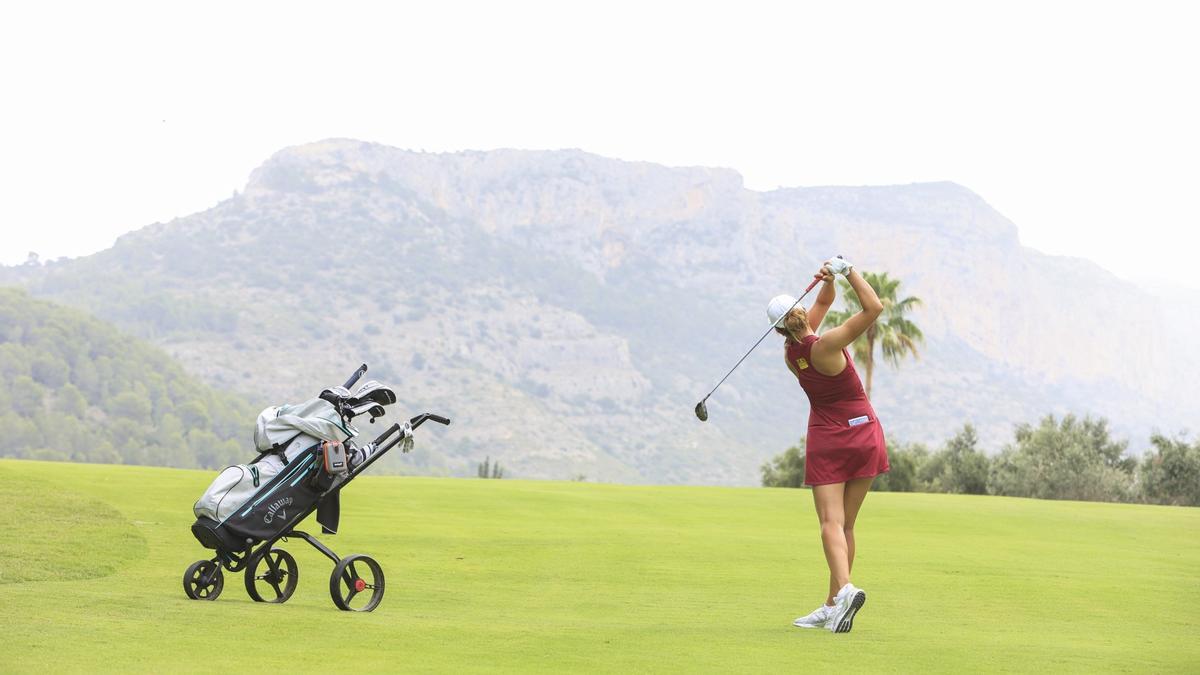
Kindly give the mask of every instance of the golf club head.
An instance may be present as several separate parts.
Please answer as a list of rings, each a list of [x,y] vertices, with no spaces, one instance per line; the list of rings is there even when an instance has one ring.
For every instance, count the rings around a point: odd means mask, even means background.
[[[351,404],[356,406],[363,401],[369,400],[380,405],[386,406],[394,404],[397,399],[393,389],[375,380],[370,380],[363,384],[353,395],[350,399]]]
[[[702,401],[697,404],[695,408],[695,413],[697,417],[700,421],[707,421],[708,417],[708,413],[706,405],[706,402],[702,400]]]
[[[344,401],[350,397],[350,393],[344,386],[337,386],[339,387],[328,388],[322,391],[318,398],[325,400],[335,405],[337,405],[339,401]]]

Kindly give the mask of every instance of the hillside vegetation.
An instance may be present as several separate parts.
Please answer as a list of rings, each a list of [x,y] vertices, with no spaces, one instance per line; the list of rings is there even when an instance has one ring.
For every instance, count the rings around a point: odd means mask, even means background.
[[[297,556],[300,583],[294,597],[283,605],[254,604],[246,597],[240,575],[227,575],[222,596],[212,602],[186,600],[179,581],[186,566],[206,553],[189,533],[191,502],[210,480],[211,472],[0,460],[0,486],[40,497],[20,503],[34,510],[63,497],[102,502],[118,514],[109,546],[52,548],[94,528],[94,522],[56,521],[57,537],[34,537],[45,524],[23,519],[3,520],[0,559],[54,562],[66,555],[90,561],[96,568],[0,584],[0,623],[7,645],[0,653],[0,673],[211,672],[215,663],[279,672],[327,672],[333,664],[359,672],[794,672],[1195,672],[1200,665],[1200,644],[1194,638],[1200,583],[1200,509],[947,495],[870,494],[858,523],[854,581],[868,591],[868,602],[849,635],[794,629],[790,621],[821,603],[828,582],[809,492],[800,490],[612,486],[581,483],[363,476],[344,493],[341,534],[321,538],[340,554],[367,553],[381,561],[388,583],[383,605],[371,615],[337,612],[327,594],[332,563],[296,539],[280,544]],[[384,463],[405,464],[412,455],[392,455]],[[430,448],[420,438],[414,455]]]
[[[842,252],[864,271],[886,272],[925,303],[910,316],[926,335],[919,362],[875,369],[872,398],[890,438],[937,445],[968,421],[977,427],[982,448],[995,452],[1018,425],[1050,413],[1102,416],[1140,455],[1153,431],[1174,434],[1200,420],[1200,355],[1191,344],[1200,312],[1162,303],[1087,261],[1045,255],[1021,246],[1015,226],[969,190],[951,183],[750,191],[734,171],[623,162],[576,151],[421,153],[348,140],[333,140],[285,149],[256,169],[244,191],[206,211],[123,235],[112,249],[82,259],[0,269],[0,281],[24,285],[34,294],[84,308],[161,347],[209,384],[276,402],[307,395],[366,360],[375,376],[398,385],[401,408],[445,410],[458,426],[417,470],[470,476],[485,457],[498,458],[511,476],[672,483],[755,483],[760,464],[803,434],[807,403],[780,359],[780,341],[770,338],[709,401],[710,422],[700,425],[691,408],[764,328],[765,301],[780,292],[797,292],[825,257]]]
[[[8,457],[213,468],[253,457],[251,438],[256,411],[245,399],[216,391],[189,375],[164,352],[80,311],[37,300],[17,288],[0,288],[0,457]]]

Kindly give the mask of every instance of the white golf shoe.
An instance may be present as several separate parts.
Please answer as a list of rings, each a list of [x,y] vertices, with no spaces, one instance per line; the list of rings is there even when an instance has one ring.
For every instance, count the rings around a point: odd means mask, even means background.
[[[848,583],[840,589],[834,599],[835,603],[825,627],[834,633],[847,633],[851,631],[855,616],[865,603],[866,595],[864,591]]]
[[[824,628],[835,610],[834,606],[823,605],[808,615],[794,620],[793,625],[802,628]]]

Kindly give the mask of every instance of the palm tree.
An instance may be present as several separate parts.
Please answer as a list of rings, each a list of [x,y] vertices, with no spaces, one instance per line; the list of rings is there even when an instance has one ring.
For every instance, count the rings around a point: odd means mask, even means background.
[[[884,360],[896,367],[904,356],[909,354],[918,359],[917,343],[923,343],[923,332],[905,316],[923,303],[920,299],[913,296],[897,299],[900,280],[890,278],[886,272],[878,273],[866,272],[862,276],[876,292],[884,307],[883,313],[853,344],[853,358],[865,368],[866,376],[865,388],[867,397],[870,397],[874,364],[874,352],[876,344],[880,345]],[[833,326],[839,325],[862,309],[858,298],[845,279],[838,279],[846,309],[828,312],[823,323]]]

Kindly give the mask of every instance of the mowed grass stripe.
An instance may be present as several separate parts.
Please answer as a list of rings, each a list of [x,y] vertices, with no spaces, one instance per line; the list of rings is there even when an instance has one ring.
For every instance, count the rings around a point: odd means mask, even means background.
[[[0,653],[0,672],[199,672],[227,666],[296,671],[336,668],[380,672],[513,672],[582,670],[596,672],[750,672],[834,669],[854,671],[950,671],[1197,672],[1200,650],[1193,637],[1200,623],[1200,509],[1059,502],[968,496],[876,493],[869,495],[857,532],[860,549],[853,578],[870,596],[850,635],[792,629],[789,621],[820,603],[827,580],[809,492],[798,490],[614,486],[583,483],[362,477],[343,496],[342,534],[322,538],[340,554],[367,553],[382,562],[389,586],[383,606],[371,615],[353,615],[335,611],[326,591],[332,564],[300,541],[284,545],[300,562],[300,588],[285,606],[257,605],[245,596],[241,575],[226,574],[224,594],[213,603],[186,600],[179,581],[185,566],[207,553],[190,537],[191,503],[213,477],[207,472],[128,467],[1,461],[0,475],[17,485],[44,485],[105,504],[146,543],[108,577],[69,581],[29,581],[0,585],[0,623],[10,648]],[[9,521],[5,548],[22,547],[21,524]],[[75,534],[64,525],[59,536],[69,541]]]

